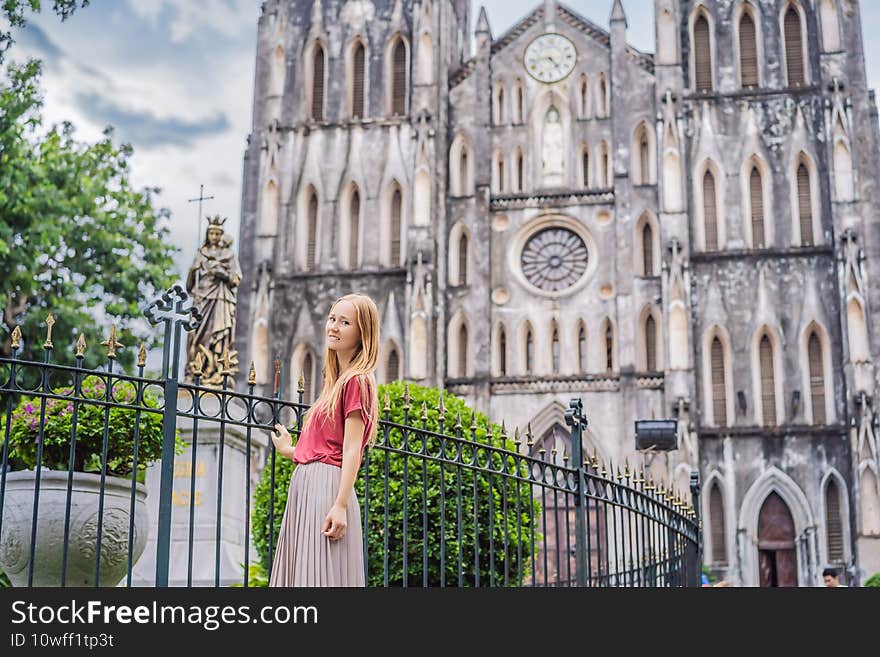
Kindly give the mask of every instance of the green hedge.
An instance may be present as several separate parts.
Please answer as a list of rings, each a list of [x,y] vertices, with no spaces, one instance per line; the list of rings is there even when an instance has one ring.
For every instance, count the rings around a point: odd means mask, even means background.
[[[880,588],[880,572],[877,572],[870,577],[866,580],[863,586],[866,587],[875,587]]]
[[[368,467],[370,484],[368,554],[368,586],[384,585],[384,525],[386,481],[388,485],[388,584],[395,587],[403,584],[403,553],[404,461],[407,460],[407,585],[421,585],[423,581],[422,508],[425,488],[427,492],[427,529],[428,585],[440,585],[441,469],[439,462],[426,460],[427,486],[423,485],[423,459],[419,456],[408,456],[378,447],[369,451]],[[491,491],[493,512],[494,570],[496,585],[503,584],[506,570],[510,585],[516,585],[520,570],[525,581],[530,574],[533,523],[535,545],[540,544],[541,508],[537,501],[531,499],[528,485],[519,485],[520,515],[516,513],[517,486],[515,480],[494,474],[490,485],[486,450],[478,450],[476,486],[480,584],[488,585],[490,577],[489,496]],[[462,532],[459,543],[457,494],[459,481],[456,467],[445,465],[444,469],[445,519],[445,576],[447,585],[458,585],[458,553],[462,556],[464,585],[474,585],[474,470],[461,468]],[[268,462],[255,492],[255,505],[252,517],[254,541],[264,569],[268,566],[268,517],[271,467]],[[408,425],[421,428],[421,408],[424,401],[428,409],[427,431],[440,431],[437,409],[440,390],[409,384],[411,403]],[[285,506],[293,464],[289,459],[276,458],[273,545],[277,544],[277,536]],[[457,398],[444,392],[444,405],[447,410],[445,433],[452,436],[456,413],[461,413],[464,436],[469,437],[472,410]],[[404,383],[396,382],[379,386],[380,413],[386,392],[391,398],[390,422],[403,424]],[[502,440],[500,425],[492,424],[491,445],[515,451],[513,440]],[[487,418],[477,412],[477,443],[486,444]],[[363,467],[354,487],[362,505],[365,498],[365,475]],[[402,447],[403,434],[396,428],[389,435],[391,449]],[[409,434],[409,451],[422,450],[421,435]],[[439,454],[440,440],[432,437],[428,442],[428,454]],[[455,455],[455,443],[447,441],[447,456]],[[501,455],[493,455],[494,469],[501,469]],[[464,461],[471,459],[471,449],[465,448]],[[508,456],[509,472],[513,472],[513,458]],[[502,505],[506,493],[507,513],[505,518]],[[386,457],[389,475],[385,477]],[[505,556],[505,534],[507,539],[507,552]],[[380,444],[383,429],[380,425]]]

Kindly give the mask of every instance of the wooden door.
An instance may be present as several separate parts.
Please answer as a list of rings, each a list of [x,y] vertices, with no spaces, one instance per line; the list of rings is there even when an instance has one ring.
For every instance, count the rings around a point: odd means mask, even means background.
[[[759,514],[758,531],[758,540],[760,583],[761,587],[797,587],[797,559],[795,549],[795,531],[793,519],[787,505],[777,493],[773,492],[766,499]]]

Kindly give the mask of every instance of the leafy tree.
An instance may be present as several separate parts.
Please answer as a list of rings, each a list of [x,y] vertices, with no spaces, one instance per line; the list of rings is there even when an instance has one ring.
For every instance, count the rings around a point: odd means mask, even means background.
[[[26,23],[25,11],[29,9],[34,12],[40,12],[42,4],[41,0],[1,0],[0,5],[0,16],[4,17],[11,27],[23,27]],[[87,6],[90,0],[53,0],[53,9],[62,20],[66,20],[77,8]],[[0,62],[2,62],[5,53],[13,43],[11,32],[0,30]]]
[[[11,355],[10,332],[19,324],[24,337],[22,359],[42,360],[48,312],[55,316],[53,362],[72,363],[74,356],[73,345],[81,331],[88,341],[87,364],[106,364],[106,350],[100,347],[112,320],[118,323],[118,339],[126,348],[118,352],[120,364],[130,368],[140,341],[154,346],[140,306],[157,292],[167,288],[173,280],[173,256],[177,249],[169,238],[165,210],[155,210],[152,200],[156,189],[133,190],[129,168],[132,147],[113,143],[111,128],[105,130],[103,138],[93,145],[76,141],[71,124],[43,129],[39,91],[40,63],[33,61],[21,66],[8,66],[7,79],[0,83],[0,295],[0,356]]]

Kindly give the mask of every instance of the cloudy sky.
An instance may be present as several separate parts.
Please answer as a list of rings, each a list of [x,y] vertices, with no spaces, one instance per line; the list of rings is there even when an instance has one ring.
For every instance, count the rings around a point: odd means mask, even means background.
[[[33,17],[27,29],[13,33],[17,41],[9,56],[14,62],[33,56],[44,59],[45,116],[50,123],[72,120],[81,139],[96,140],[106,125],[115,125],[117,137],[134,145],[133,174],[136,185],[162,187],[159,203],[171,210],[174,241],[183,250],[177,264],[182,272],[192,259],[197,243],[197,208],[187,200],[198,196],[200,183],[216,198],[206,204],[206,211],[230,217],[227,223],[237,239],[240,206],[242,158],[251,123],[256,32],[261,0],[92,0],[90,5],[62,24],[50,10]],[[653,0],[623,0],[629,21],[628,37],[632,45],[644,51],[654,51]],[[538,4],[539,0],[485,0],[475,3],[474,22],[479,4],[486,6],[494,37],[499,36]],[[607,26],[613,0],[569,0],[570,7],[602,26]],[[880,43],[866,44],[869,84],[875,89],[880,83]],[[880,2],[861,2],[864,33],[870,34],[880,26]]]

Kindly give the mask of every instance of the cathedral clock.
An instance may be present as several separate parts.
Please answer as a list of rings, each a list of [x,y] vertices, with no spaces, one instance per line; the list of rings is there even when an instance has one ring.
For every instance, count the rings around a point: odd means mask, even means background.
[[[554,83],[566,78],[574,69],[577,59],[577,52],[572,41],[559,33],[545,33],[535,38],[526,48],[524,58],[525,67],[529,75],[542,83]]]

